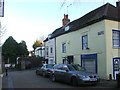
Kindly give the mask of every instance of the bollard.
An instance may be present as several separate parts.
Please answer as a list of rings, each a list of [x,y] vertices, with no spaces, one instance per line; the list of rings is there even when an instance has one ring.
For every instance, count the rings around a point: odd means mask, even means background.
[[[112,80],[112,74],[109,74],[109,80]]]

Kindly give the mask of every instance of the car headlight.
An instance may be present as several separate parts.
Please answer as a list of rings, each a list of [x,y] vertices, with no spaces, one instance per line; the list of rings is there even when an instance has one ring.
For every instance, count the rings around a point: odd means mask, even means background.
[[[90,79],[89,76],[88,76],[77,74],[77,76],[81,79]]]

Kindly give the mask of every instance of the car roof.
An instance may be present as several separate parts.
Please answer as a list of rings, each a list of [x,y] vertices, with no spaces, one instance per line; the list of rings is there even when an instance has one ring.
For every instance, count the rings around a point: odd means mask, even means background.
[[[58,63],[60,64],[55,64],[58,65],[80,65],[78,64],[68,64]]]
[[[59,63],[61,64],[57,64],[54,66],[61,65],[68,65],[66,66],[71,65],[80,65],[78,64],[65,64]]]
[[[53,64],[42,64],[45,65],[55,65]]]

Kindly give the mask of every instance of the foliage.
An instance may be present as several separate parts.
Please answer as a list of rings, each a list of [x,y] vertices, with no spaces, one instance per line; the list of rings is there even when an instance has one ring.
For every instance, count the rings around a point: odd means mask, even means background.
[[[19,56],[28,56],[29,54],[26,44],[26,42],[25,41],[21,41],[18,45]]]
[[[39,40],[36,40],[33,45],[33,49],[35,50],[36,48],[44,45],[43,41]]]
[[[16,62],[15,61],[15,60],[18,54],[18,43],[14,40],[12,36],[10,36],[5,42],[2,47],[2,53],[4,57],[5,63],[9,62],[7,63],[11,62],[10,63]],[[8,60],[9,58],[9,61]]]
[[[11,36],[7,39],[6,40],[5,42],[2,46],[2,51],[3,59],[5,63],[16,63],[16,58],[19,56],[27,56],[28,54],[27,46],[26,45],[25,41],[23,41],[18,44],[16,41],[17,40],[13,40],[15,39]]]

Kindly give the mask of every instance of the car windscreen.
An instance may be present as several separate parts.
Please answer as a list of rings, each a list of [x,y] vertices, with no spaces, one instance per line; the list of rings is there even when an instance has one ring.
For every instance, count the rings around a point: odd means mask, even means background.
[[[72,65],[68,65],[68,69],[71,71],[76,71],[76,70]]]
[[[46,65],[46,68],[53,68],[54,65],[50,64],[51,65]]]
[[[70,65],[77,71],[85,71],[85,68],[84,68],[79,65]]]

